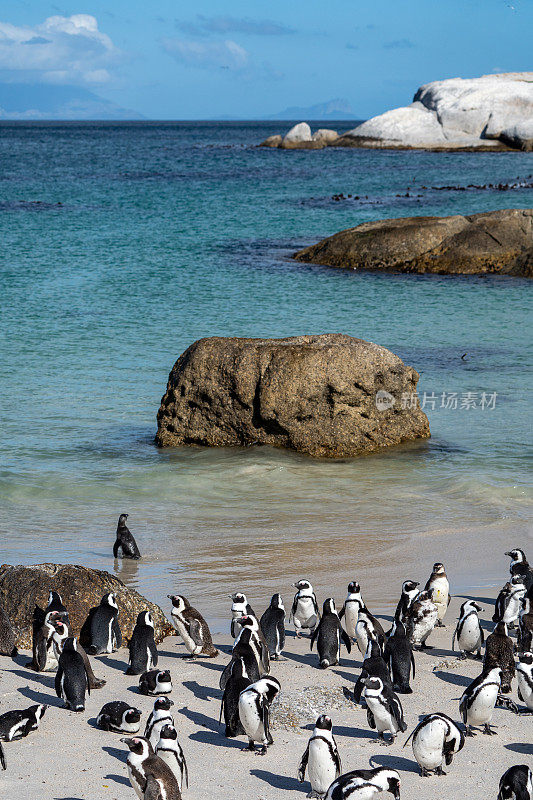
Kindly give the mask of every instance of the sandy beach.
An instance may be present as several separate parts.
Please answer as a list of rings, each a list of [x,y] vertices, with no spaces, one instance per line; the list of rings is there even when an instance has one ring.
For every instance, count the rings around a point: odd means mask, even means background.
[[[473,660],[458,661],[450,646],[459,608],[466,596],[453,596],[445,621],[447,628],[434,630],[429,641],[435,649],[417,655],[413,695],[401,696],[408,729],[390,748],[378,746],[367,724],[365,710],[346,701],[341,688],[353,687],[362,663],[356,647],[349,656],[343,647],[340,665],[320,672],[316,651],[310,652],[308,638],[297,640],[289,630],[282,662],[272,664],[272,673],[283,685],[279,707],[273,710],[273,745],[264,758],[240,752],[245,739],[227,740],[218,724],[221,694],[217,683],[231,647],[230,636],[214,636],[220,655],[215,659],[203,659],[193,662],[183,658],[186,652],[180,640],[171,636],[160,645],[160,667],[170,669],[173,679],[174,717],[189,767],[190,787],[183,796],[195,800],[295,799],[305,797],[310,785],[297,783],[297,768],[315,718],[321,713],[331,714],[344,771],[382,765],[400,770],[403,798],[451,800],[483,800],[496,796],[499,778],[510,765],[533,762],[533,718],[496,708],[493,721],[499,735],[490,738],[478,732],[455,758],[445,777],[421,778],[410,745],[403,749],[404,742],[423,714],[440,710],[459,721],[458,703],[465,686],[480,673],[480,663]],[[1,775],[3,796],[38,800],[126,800],[135,796],[127,778],[126,750],[118,735],[95,728],[96,715],[105,702],[122,698],[143,711],[141,734],[154,699],[138,694],[136,678],[124,675],[128,652],[123,649],[112,655],[92,659],[96,675],[107,679],[107,685],[87,698],[86,713],[76,714],[65,710],[53,690],[54,674],[36,674],[24,667],[28,654],[22,652],[15,662],[2,657],[1,712],[39,702],[50,704],[39,730],[21,741],[4,744],[8,769]],[[495,589],[471,595],[483,605],[483,627],[490,633]],[[517,701],[515,680],[511,697]]]

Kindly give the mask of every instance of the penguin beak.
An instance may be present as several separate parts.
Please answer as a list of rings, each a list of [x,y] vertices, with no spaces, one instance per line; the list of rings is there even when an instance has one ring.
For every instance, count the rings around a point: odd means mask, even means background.
[[[505,552],[504,554],[507,556],[512,557],[512,556],[511,552]]]

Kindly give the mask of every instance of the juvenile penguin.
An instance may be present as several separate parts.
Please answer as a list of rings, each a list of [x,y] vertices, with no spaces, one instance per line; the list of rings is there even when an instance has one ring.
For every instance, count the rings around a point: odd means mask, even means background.
[[[172,692],[172,684],[169,670],[151,670],[142,674],[139,679],[139,692],[146,695],[153,696],[168,694]]]
[[[18,655],[18,650],[15,644],[16,642],[16,636],[8,616],[4,609],[0,606],[0,655],[7,656],[14,658]]]
[[[249,746],[243,750],[255,752],[259,755],[266,755],[267,747],[273,743],[269,725],[269,713],[271,705],[281,688],[278,680],[270,676],[261,679],[250,685],[242,691],[239,697],[239,715],[242,726],[249,741]],[[255,750],[256,741],[260,746],[259,750]]]
[[[525,652],[518,655],[518,662],[516,666],[516,671],[518,687],[518,697],[526,706],[526,710],[521,713],[533,713],[533,653],[529,652]]]
[[[127,745],[130,751],[127,761],[130,782],[140,800],[146,800],[146,791],[151,791],[153,800],[181,800],[181,795],[176,778],[170,768],[154,751],[148,740],[143,737],[135,736],[121,739]]]
[[[304,579],[302,579],[292,585],[297,589],[293,602],[289,619],[289,623],[292,618],[296,632],[297,639],[301,637],[303,629],[309,629],[312,634],[318,623],[320,618],[320,614],[316,597],[311,583]]]
[[[530,566],[523,550],[516,548],[504,554],[511,558],[510,569],[511,576],[521,576],[528,595],[530,590],[533,586],[533,571]]]
[[[509,627],[514,628],[519,617],[522,606],[522,599],[525,597],[526,591],[522,575],[517,575],[504,585],[497,598],[495,605],[495,611],[492,618],[493,622],[503,622]]]
[[[149,716],[145,728],[144,737],[148,739],[154,750],[159,740],[161,731],[165,725],[174,725],[174,720],[170,709],[174,704],[170,698],[166,697],[160,697],[155,700],[153,710]]]
[[[365,686],[365,682],[367,678],[374,677],[378,678],[392,690],[392,680],[388,664],[384,659],[379,644],[374,640],[370,639],[363,663],[361,672],[354,686],[353,699],[356,704],[360,702],[361,696]]]
[[[452,640],[452,650],[455,651],[456,642],[459,649],[461,659],[466,659],[468,654],[475,654],[474,658],[481,659],[481,650],[484,643],[484,632],[481,626],[478,615],[483,609],[478,603],[472,600],[467,600],[461,606],[459,619]]]
[[[112,732],[133,734],[138,732],[140,728],[141,711],[122,701],[111,701],[103,706],[98,715],[96,720],[97,726],[103,730]]]
[[[360,586],[357,582],[353,581],[348,586],[348,592],[342,608],[339,614],[339,618],[344,620],[345,630],[352,640],[355,640],[355,630],[358,619],[359,611],[366,607],[362,598]]]
[[[113,555],[115,559],[120,555],[124,558],[128,558],[137,560],[141,558],[141,555],[134,537],[127,526],[126,521],[129,514],[120,514],[118,521],[116,535],[116,540],[113,547]]]
[[[0,739],[9,742],[23,738],[33,731],[38,729],[41,720],[48,706],[43,704],[38,704],[22,710],[14,710],[8,711],[0,715]]]
[[[207,623],[201,614],[194,608],[184,596],[178,595],[167,595],[172,602],[171,621],[176,630],[179,634],[192,657],[201,656],[212,658],[218,656],[218,650],[214,647],[210,631]]]
[[[400,700],[389,685],[383,683],[380,678],[369,677],[364,680],[365,687],[363,693],[367,707],[367,720],[371,729],[377,730],[380,743],[386,745],[393,744],[398,732],[408,730],[403,717],[403,711]],[[387,731],[392,737],[387,741],[384,736]]]
[[[399,619],[395,619],[390,633],[385,644],[384,655],[384,659],[388,663],[393,684],[394,690],[402,694],[411,694],[410,680],[411,672],[414,679],[415,675],[415,663],[412,648],[406,633],[404,624]]]
[[[156,754],[170,767],[177,781],[180,791],[182,791],[184,783],[188,789],[188,770],[186,760],[181,746],[178,740],[178,736],[176,728],[172,724],[167,724],[161,730],[160,737],[155,749]]]
[[[530,768],[526,765],[516,765],[509,768],[503,775],[500,780],[497,800],[533,800],[533,774]]]
[[[232,617],[230,629],[232,636],[235,640],[240,632],[241,628],[238,621],[241,617],[246,616],[256,617],[255,613],[248,601],[246,595],[240,592],[237,592],[230,596],[232,602],[231,611]]]
[[[511,690],[511,684],[515,674],[514,648],[512,639],[507,634],[507,629],[505,624],[501,622],[495,626],[494,630],[487,638],[485,646],[485,652],[483,664],[484,671],[488,671],[494,667],[501,667],[501,682],[500,691],[508,694]]]
[[[81,712],[85,710],[85,692],[90,693],[89,681],[84,661],[77,649],[77,639],[68,637],[64,642],[55,679],[55,689],[57,696],[64,700],[66,706],[70,711]]]
[[[87,652],[94,655],[98,654],[111,653],[122,646],[122,636],[118,620],[119,611],[114,592],[103,596],[99,606],[91,609],[82,630],[82,636],[86,631],[87,639]]]
[[[260,627],[266,641],[270,658],[278,661],[285,644],[285,610],[280,593],[275,593],[272,597],[269,606],[260,618]]]
[[[367,651],[369,642],[371,640],[377,641],[382,651],[385,644],[385,634],[381,623],[365,607],[360,610],[355,629],[355,636],[359,652],[364,656]]]
[[[350,654],[351,650],[351,639],[342,627],[332,597],[324,600],[322,616],[311,637],[310,648],[312,651],[315,640],[317,641],[317,648],[319,659],[320,668],[322,669],[339,664],[341,640]]]
[[[419,583],[411,580],[405,580],[402,585],[402,593],[395,612],[395,618],[405,623],[409,610],[419,593]]]
[[[425,586],[424,591],[431,593],[431,598],[437,607],[438,615],[437,613],[436,627],[445,627],[443,621],[445,615],[447,611],[450,602],[449,583],[443,563],[438,562],[433,565],[432,573]]]
[[[304,783],[306,770],[311,784],[311,791],[307,794],[307,798],[324,798],[329,787],[333,781],[341,775],[341,761],[335,739],[332,733],[332,720],[327,715],[320,715],[316,721],[314,729],[300,763],[298,771],[298,780]]]
[[[462,749],[465,743],[465,739],[462,732],[450,717],[442,713],[433,713],[424,717],[405,742],[404,747],[412,740],[412,747],[414,756],[420,767],[422,777],[428,777],[433,773],[437,775],[445,775],[443,768],[443,762],[448,766],[452,763],[454,755]]]
[[[472,730],[473,726],[478,727],[483,726],[483,733],[494,736],[495,732],[491,730],[490,724],[500,688],[501,678],[501,669],[497,666],[488,671],[484,671],[473,681],[467,687],[461,698],[459,708],[462,720],[466,727],[466,736],[472,736],[476,735]]]
[[[350,771],[336,779],[329,788],[326,795],[326,800],[372,800],[382,792],[388,792],[393,795],[395,800],[400,800],[400,792],[401,782],[399,773],[395,770],[380,767],[374,769]]]
[[[154,625],[151,613],[147,610],[139,613],[129,644],[129,665],[126,670],[126,674],[131,675],[138,675],[157,667],[158,661],[158,655],[154,637]]]
[[[427,640],[436,625],[438,618],[438,608],[432,599],[432,592],[424,590],[413,603],[407,614],[407,623],[406,628],[411,643],[415,649],[431,649],[431,646],[427,645]]]
[[[244,729],[240,721],[239,712],[239,699],[241,692],[250,686],[252,682],[249,677],[247,677],[242,659],[239,658],[231,662],[231,668],[223,692],[219,724],[224,713],[225,729],[225,734],[226,738],[232,738],[245,733]]]

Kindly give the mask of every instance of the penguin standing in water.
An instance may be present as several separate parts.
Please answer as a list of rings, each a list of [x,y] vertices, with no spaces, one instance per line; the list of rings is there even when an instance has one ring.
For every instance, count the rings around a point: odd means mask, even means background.
[[[504,554],[511,558],[510,569],[511,577],[516,576],[521,576],[529,597],[530,590],[533,586],[533,571],[530,566],[523,550],[516,548]]]
[[[260,627],[266,641],[270,658],[278,661],[285,644],[285,610],[280,593],[275,593],[272,597],[269,606],[260,618]]]
[[[119,516],[116,534],[116,540],[113,547],[113,555],[115,559],[120,555],[124,558],[128,558],[137,560],[141,558],[141,555],[135,539],[127,526],[126,521],[129,515],[124,513]]]
[[[231,668],[223,692],[219,722],[224,713],[225,729],[225,734],[226,738],[232,738],[245,733],[239,717],[239,699],[241,692],[250,686],[252,682],[246,675],[243,660],[239,658],[231,663]]]
[[[414,755],[421,769],[421,777],[428,777],[433,773],[441,776],[446,774],[443,770],[443,762],[448,766],[452,763],[454,755],[464,747],[465,741],[463,733],[453,721],[446,715],[442,713],[434,713],[424,717],[405,742],[404,747],[412,740],[412,747]]]
[[[241,630],[239,623],[240,617],[248,616],[256,618],[256,615],[248,601],[246,595],[240,592],[237,592],[230,596],[232,601],[231,611],[232,617],[230,629],[231,634],[234,639],[237,638]]]
[[[160,737],[155,749],[156,755],[160,757],[171,769],[177,781],[180,791],[182,791],[184,783],[188,789],[188,770],[186,760],[183,751],[179,742],[176,728],[172,724],[167,724],[161,730]]]
[[[103,596],[99,606],[91,609],[80,634],[84,644],[87,643],[87,652],[94,655],[107,653],[111,653],[122,646],[122,635],[118,621],[119,611],[114,592]]]
[[[58,670],[55,679],[55,689],[57,696],[63,699],[67,708],[72,711],[81,712],[85,710],[85,691],[90,694],[89,681],[83,658],[77,649],[77,640],[73,638],[67,638],[64,643],[62,652],[59,658]]]
[[[408,729],[403,716],[403,711],[400,700],[389,685],[383,683],[379,678],[369,677],[364,680],[365,687],[363,693],[367,707],[367,718],[370,729],[377,730],[380,743],[384,745],[392,745],[399,731],[403,732]],[[392,737],[387,741],[384,736],[387,731]]]
[[[311,637],[310,648],[312,651],[315,640],[317,641],[317,648],[321,670],[338,664],[340,656],[340,646],[342,641],[350,654],[351,650],[351,639],[342,627],[332,597],[324,600],[322,617],[318,625],[315,629]]]
[[[130,751],[127,761],[130,782],[140,800],[177,800],[181,800],[181,793],[176,779],[171,769],[154,751],[148,740],[143,737],[135,736],[124,738],[120,740],[127,745]]]
[[[497,666],[488,671],[484,670],[477,678],[468,685],[461,698],[459,708],[462,720],[466,727],[465,735],[474,737],[475,733],[471,730],[473,726],[479,727],[483,725],[483,732],[488,735],[496,735],[491,729],[490,724],[500,688],[501,678],[501,669]]]
[[[404,624],[399,620],[395,619],[390,633],[385,644],[384,655],[384,660],[388,663],[393,683],[394,690],[402,694],[411,694],[410,680],[411,672],[415,678],[415,663],[412,648],[406,633]]]
[[[443,563],[438,562],[433,565],[432,573],[425,586],[424,591],[431,593],[431,598],[437,607],[438,612],[437,617],[436,627],[445,627],[443,621],[445,615],[447,611],[450,602],[449,583]]]
[[[371,640],[377,641],[382,651],[385,644],[385,634],[381,623],[368,610],[366,606],[360,610],[357,623],[355,629],[355,636],[358,648],[361,654],[365,657],[370,639]]]
[[[167,595],[172,602],[171,620],[174,627],[181,637],[187,649],[192,657],[201,656],[212,658],[218,656],[218,650],[214,647],[210,630],[207,623],[201,614],[194,608],[184,596],[178,595]]]
[[[389,792],[396,800],[400,800],[400,792],[401,782],[399,773],[395,770],[380,767],[373,769],[351,771],[342,775],[333,782],[327,791],[326,800],[373,800],[380,792]]]
[[[533,713],[533,653],[527,652],[519,654],[516,669],[518,688],[518,698],[526,704],[526,709],[523,713]]]
[[[479,620],[478,613],[484,610],[478,603],[472,600],[467,600],[461,606],[459,619],[452,640],[452,650],[455,651],[455,644],[457,643],[460,653],[459,659],[467,659],[467,653],[471,654],[475,654],[474,658],[481,659],[481,650],[484,643],[484,633]]]
[[[493,633],[488,636],[486,641],[483,665],[484,671],[488,671],[495,667],[500,667],[501,671],[501,683],[500,690],[503,694],[511,692],[511,683],[515,676],[514,646],[512,640],[507,634],[507,629],[505,624],[501,622],[495,626]]]
[[[495,611],[492,618],[493,622],[504,622],[509,628],[514,628],[519,616],[522,605],[522,600],[526,594],[526,590],[523,581],[523,576],[518,575],[511,578],[511,580],[503,587],[498,596],[495,605]]]
[[[302,579],[292,585],[297,589],[293,602],[290,615],[289,620],[293,620],[297,638],[301,637],[303,629],[309,629],[312,634],[318,624],[320,618],[320,614],[316,597],[311,583],[304,579]]]
[[[353,699],[356,704],[360,702],[361,696],[365,686],[365,680],[371,677],[375,677],[380,679],[384,685],[388,685],[392,691],[392,681],[388,664],[384,659],[379,644],[373,639],[369,640],[367,652],[364,659],[361,672],[354,686]],[[346,691],[346,696],[352,699]]]
[[[321,715],[317,720],[298,769],[298,780],[304,783],[306,770],[307,771],[312,790],[307,794],[307,798],[324,798],[329,787],[333,781],[340,776],[342,770],[340,757],[335,739],[332,733],[332,722],[329,716]]]
[[[8,616],[4,609],[0,606],[0,655],[8,656],[15,658],[18,654],[18,650],[15,644],[16,640],[16,636]]]
[[[158,659],[158,655],[154,637],[154,625],[151,613],[147,610],[139,613],[129,644],[129,665],[126,671],[127,675],[138,675],[157,667]]]
[[[344,625],[347,633],[354,642],[355,638],[355,630],[358,619],[359,611],[365,607],[361,592],[360,585],[355,581],[348,584],[348,593],[338,617],[342,620],[344,617]]]
[[[259,755],[266,755],[268,745],[274,744],[269,727],[269,711],[271,705],[281,688],[278,680],[270,676],[261,679],[250,685],[239,695],[239,715],[242,726],[249,741],[248,748],[244,748],[245,751],[252,751]],[[256,741],[260,746],[259,750],[254,749]]]
[[[533,800],[533,774],[530,768],[526,765],[516,765],[509,768],[500,779],[498,796],[496,800]]]
[[[153,709],[147,721],[145,729],[144,736],[150,743],[154,749],[159,741],[161,731],[165,725],[174,725],[174,720],[170,709],[174,704],[170,698],[166,697],[160,697],[155,701]]]
[[[401,622],[405,623],[407,618],[408,612],[419,593],[419,583],[411,580],[405,580],[402,585],[402,593],[395,612],[395,618],[399,619]]]
[[[436,625],[439,612],[437,606],[432,599],[432,591],[425,590],[418,595],[408,612],[406,629],[413,647],[421,650],[426,649],[431,649],[431,646],[426,643],[429,636]]]

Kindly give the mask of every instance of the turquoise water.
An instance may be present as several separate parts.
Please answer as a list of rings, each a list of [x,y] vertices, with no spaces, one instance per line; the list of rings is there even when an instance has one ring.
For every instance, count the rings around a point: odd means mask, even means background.
[[[0,491],[4,510],[2,562],[72,561],[114,570],[111,549],[118,512],[127,511],[145,558],[140,566],[127,565],[122,577],[159,600],[178,588],[222,616],[227,592],[239,581],[262,599],[306,571],[324,588],[331,582],[340,596],[347,575],[364,572],[386,551],[399,566],[412,563],[413,542],[426,543],[428,535],[470,535],[472,551],[479,552],[480,532],[501,526],[524,542],[531,510],[529,446],[531,429],[531,283],[520,279],[365,274],[297,264],[289,259],[296,249],[343,228],[381,217],[462,213],[532,205],[532,189],[444,191],[424,187],[530,181],[533,173],[533,155],[524,153],[457,154],[352,150],[272,151],[252,146],[280,128],[280,123],[4,124],[0,124],[0,199],[3,381]],[[428,410],[433,439],[359,460],[327,463],[267,449],[238,451],[158,450],[153,446],[156,412],[175,358],[195,339],[208,335],[273,336],[340,331],[386,345],[421,372],[419,391],[438,395],[437,408]],[[439,409],[441,392],[497,393],[495,409]],[[493,578],[506,559],[493,568],[489,538],[484,579]],[[467,586],[466,564],[457,558],[457,577]],[[332,201],[338,192],[359,194],[360,200]],[[437,556],[422,549],[425,569]]]

